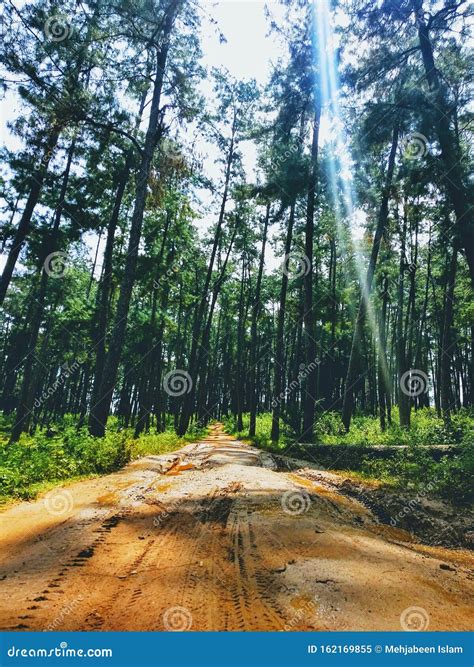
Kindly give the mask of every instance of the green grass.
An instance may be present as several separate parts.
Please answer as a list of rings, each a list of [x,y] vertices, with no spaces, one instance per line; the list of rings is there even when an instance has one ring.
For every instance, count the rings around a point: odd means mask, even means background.
[[[453,415],[449,428],[437,415],[434,409],[424,409],[412,412],[410,431],[399,427],[398,420],[398,408],[395,407],[392,415],[393,425],[382,432],[378,418],[363,416],[357,416],[353,419],[349,433],[345,433],[339,415],[329,412],[320,418],[316,428],[317,440],[323,444],[367,446],[376,445],[406,445],[410,448],[403,450],[388,459],[371,459],[368,455],[364,460],[360,472],[372,479],[376,479],[402,491],[409,491],[435,497],[441,497],[459,504],[469,504],[473,499],[474,451],[474,436],[472,411],[464,409]],[[424,450],[423,445],[457,444],[461,446],[461,453],[453,457],[443,456],[438,463]]]
[[[411,447],[386,460],[372,460],[366,456],[359,474],[407,490],[445,497],[460,503],[467,503],[472,497],[472,477],[474,473],[474,442],[471,417],[466,409],[453,416],[450,430],[431,410],[424,409],[412,414],[412,430],[404,431],[395,424],[383,434],[376,418],[355,416],[349,434],[344,434],[338,414],[326,413],[317,421],[315,441],[323,444],[384,445],[407,444]],[[8,422],[0,423],[0,503],[13,498],[30,499],[55,484],[113,472],[132,460],[145,455],[172,452],[187,442],[203,437],[205,430],[193,429],[183,438],[179,438],[172,429],[170,420],[166,432],[145,434],[134,440],[132,429],[119,430],[116,419],[111,418],[105,438],[96,438],[89,435],[86,428],[76,430],[74,417],[68,416],[48,432],[39,430],[32,436],[24,434],[18,443],[8,444]],[[278,443],[272,443],[270,439],[272,417],[270,413],[257,415],[256,434],[252,441],[257,447],[275,452],[282,452],[287,444],[295,443],[294,433],[281,421],[281,436]],[[452,458],[445,457],[437,464],[419,445],[448,444],[461,443],[462,453]],[[225,431],[248,441],[249,414],[243,416],[244,430],[237,432],[235,417],[224,419]],[[397,419],[396,409],[392,418]]]
[[[408,445],[414,447],[424,445],[446,445],[459,443],[466,445],[474,442],[474,423],[472,412],[464,408],[452,416],[449,429],[432,408],[425,408],[412,412],[410,431],[402,428],[398,424],[398,407],[392,409],[392,425],[384,431],[380,428],[380,423],[377,417],[356,415],[352,420],[350,431],[346,433],[338,412],[326,412],[316,418],[313,443],[328,445],[357,445],[361,446],[382,445]],[[280,438],[278,443],[272,443],[270,439],[272,424],[272,414],[267,412],[257,415],[256,433],[252,441],[258,447],[269,449],[281,449],[287,444],[295,443],[295,435],[287,424],[280,420]],[[244,431],[237,431],[236,418],[232,416],[224,418],[225,430],[243,439],[248,439],[249,414],[243,414]]]
[[[393,412],[393,425],[382,433],[377,417],[357,416],[353,419],[349,433],[345,434],[339,415],[335,413],[326,413],[317,421],[314,442],[323,444],[364,446],[383,445],[409,445],[408,449],[401,450],[388,459],[371,459],[368,455],[363,459],[362,468],[357,471],[357,475],[368,480],[377,480],[396,489],[447,499],[459,504],[467,504],[473,499],[474,445],[472,413],[465,409],[453,416],[449,429],[431,408],[413,412],[410,432],[397,426],[398,414],[396,407]],[[258,447],[275,452],[282,452],[287,444],[295,443],[295,439],[289,427],[282,423],[279,443],[272,443],[270,439],[271,427],[271,413],[257,415],[256,436],[250,440]],[[438,444],[460,444],[462,453],[453,457],[443,457],[437,463],[421,446]],[[244,431],[237,431],[235,417],[229,417],[224,422],[226,431],[248,441],[249,414],[243,416]]]
[[[452,416],[451,424],[449,429],[432,408],[425,408],[412,413],[410,430],[402,429],[399,425],[398,407],[392,409],[392,425],[384,431],[381,430],[379,419],[372,416],[356,415],[352,420],[350,431],[346,434],[339,413],[333,412],[326,412],[316,418],[313,443],[333,445],[353,445],[357,446],[390,445],[394,446],[403,445],[413,446],[451,444],[466,444],[474,443],[474,422],[472,411],[464,408]],[[285,445],[295,442],[295,435],[287,424],[280,420],[280,438],[278,443],[272,443],[270,439],[272,416],[270,412],[257,415],[256,426],[256,435],[252,440],[255,445],[267,449],[282,449]],[[226,431],[244,439],[248,439],[249,413],[243,415],[244,430],[237,432],[236,421],[234,415],[223,419]]]
[[[449,429],[433,408],[426,408],[416,411],[412,411],[410,430],[402,429],[399,425],[398,406],[392,409],[392,425],[384,431],[381,430],[379,419],[375,417],[357,415],[352,419],[350,431],[346,434],[339,414],[334,412],[326,412],[317,419],[315,426],[315,435],[314,442],[326,444],[360,445],[364,446],[377,445],[407,445],[414,446],[465,443],[474,442],[474,423],[472,411],[464,409],[453,415]]]
[[[443,456],[438,463],[420,447],[415,447],[398,452],[395,456],[385,459],[372,460],[366,456],[363,463],[361,472],[371,478],[380,480],[402,491],[412,492],[426,496],[441,497],[462,505],[468,505],[474,501],[474,446],[469,443],[462,446],[462,450],[459,455],[452,457]]]
[[[243,414],[243,423],[244,429],[238,432],[236,418],[233,416],[223,417],[224,428],[227,433],[235,435],[239,439],[248,441],[260,448],[276,452],[283,450],[287,444],[294,441],[294,437],[289,427],[280,419],[280,438],[278,443],[272,443],[270,438],[272,421],[272,417],[271,413],[262,413],[257,415],[256,422],[256,434],[251,440],[248,436],[250,417],[249,413]]]
[[[66,417],[61,424],[56,426],[54,431],[38,431],[33,435],[24,434],[17,443],[8,444],[8,438],[5,432],[0,440],[0,502],[4,503],[13,498],[29,499],[35,497],[38,493],[66,480],[75,480],[109,473],[119,469],[130,461],[145,455],[158,454],[174,451],[187,442],[198,439],[204,435],[206,430],[193,429],[183,438],[178,437],[170,427],[163,433],[144,434],[137,439],[133,439],[133,429],[118,430],[116,420],[112,419],[104,439],[90,436],[86,428],[78,430],[73,425],[73,419]]]

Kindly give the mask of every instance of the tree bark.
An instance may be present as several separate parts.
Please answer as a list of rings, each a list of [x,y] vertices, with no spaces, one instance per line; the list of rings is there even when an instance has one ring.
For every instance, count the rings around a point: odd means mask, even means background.
[[[407,217],[407,207],[405,201],[403,220],[403,226],[401,230],[401,249],[400,253],[397,310],[396,341],[397,358],[398,380],[398,393],[399,421],[402,428],[410,428],[410,413],[411,409],[410,396],[406,393],[406,389],[410,384],[402,380],[408,370],[406,356],[406,343],[404,325],[404,280],[406,261],[405,253],[406,249]]]
[[[252,310],[251,329],[250,366],[249,374],[250,396],[250,411],[249,438],[254,437],[256,432],[256,420],[258,396],[258,390],[256,384],[256,369],[257,357],[258,335],[258,322],[261,309],[260,297],[262,278],[265,261],[265,253],[270,213],[270,204],[267,204],[262,236],[262,245],[260,254],[258,271],[255,291],[254,302]]]
[[[353,389],[359,365],[362,332],[368,308],[373,279],[380,247],[387,223],[389,198],[392,185],[399,134],[398,123],[393,130],[391,146],[388,162],[387,171],[379,212],[376,230],[373,242],[365,284],[362,285],[362,291],[353,337],[351,350],[345,384],[342,413],[342,419],[346,432],[349,431],[353,410]]]
[[[273,396],[272,404],[273,406],[272,418],[271,439],[274,443],[279,441],[280,429],[279,423],[281,412],[281,404],[283,400],[282,390],[282,386],[284,366],[284,331],[286,307],[286,299],[288,287],[288,272],[284,269],[282,273],[279,304],[275,349],[274,377]],[[295,216],[295,200],[293,200],[290,207],[290,212],[285,244],[285,258],[289,256],[291,250],[293,231]]]
[[[10,249],[0,281],[0,305],[2,305],[20,252],[26,237],[28,233],[33,213],[40,196],[45,178],[48,170],[48,166],[57,143],[62,129],[60,126],[54,125],[47,138],[40,164],[32,178],[32,183],[29,195]]]
[[[452,351],[453,345],[453,317],[454,293],[457,265],[457,250],[456,245],[453,248],[452,255],[449,263],[446,286],[446,296],[445,301],[443,330],[441,347],[440,370],[440,397],[442,414],[446,424],[450,424],[450,415],[452,407],[452,395],[451,391],[452,383],[452,367],[453,355]]]
[[[181,436],[185,434],[188,428],[195,400],[196,386],[198,377],[199,365],[199,347],[203,341],[201,329],[206,309],[207,298],[211,282],[213,269],[221,234],[229,190],[232,164],[234,159],[236,123],[236,118],[234,117],[232,132],[227,159],[223,193],[217,226],[203,290],[203,295],[196,307],[196,315],[193,327],[192,341],[188,369],[192,381],[190,390],[184,397],[181,414],[178,426],[177,434]]]
[[[151,164],[160,132],[159,120],[161,96],[169,46],[169,38],[178,9],[179,0],[173,0],[165,13],[162,44],[157,51],[156,64],[156,71],[148,125],[141,162],[136,179],[135,204],[132,219],[124,275],[121,286],[110,344],[105,363],[97,402],[91,407],[89,425],[90,434],[102,437],[105,433],[106,426],[125,338],[130,303],[135,277],[147,191],[147,187]]]
[[[314,219],[316,188],[318,175],[318,161],[319,133],[321,109],[318,103],[316,103],[312,139],[311,162],[308,186],[305,237],[305,253],[308,263],[308,269],[304,277],[304,342],[306,373],[303,391],[303,435],[306,440],[312,440],[314,428],[314,423],[316,392],[316,364],[315,318],[313,306],[313,253],[314,231]]]

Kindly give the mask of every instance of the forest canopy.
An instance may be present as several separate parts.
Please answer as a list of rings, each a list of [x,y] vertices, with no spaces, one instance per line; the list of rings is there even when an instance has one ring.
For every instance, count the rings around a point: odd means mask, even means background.
[[[266,73],[244,78],[220,64],[208,65],[209,34],[225,48],[226,37],[206,0],[110,0],[9,2],[2,6],[1,82],[6,121],[1,155],[2,273],[0,285],[2,343],[0,401],[4,455],[34,438],[87,443],[107,458],[104,442],[124,432],[134,439],[152,433],[188,437],[214,419],[229,420],[230,428],[266,446],[300,443],[472,444],[473,356],[474,213],[472,171],[472,52],[468,49],[472,7],[464,0],[297,0],[262,4],[268,39],[274,46]],[[114,453],[109,467],[119,465],[127,455]]]

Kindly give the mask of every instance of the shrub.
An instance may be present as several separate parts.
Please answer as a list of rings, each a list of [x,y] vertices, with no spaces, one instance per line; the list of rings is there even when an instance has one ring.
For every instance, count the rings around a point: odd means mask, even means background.
[[[398,410],[395,406],[392,415],[392,426],[382,433],[377,417],[357,415],[353,419],[349,433],[345,433],[339,414],[334,412],[326,412],[318,418],[315,427],[315,441],[323,444],[340,445],[408,445],[409,449],[403,449],[388,459],[377,459],[363,458],[361,473],[366,476],[376,478],[402,489],[440,496],[461,504],[468,503],[472,498],[472,479],[474,471],[474,442],[471,411],[464,409],[453,415],[449,428],[436,414],[435,410],[426,408],[412,413],[412,424],[410,430],[401,429],[398,423]],[[272,418],[271,413],[257,414],[256,434],[252,441],[256,446],[273,451],[281,451],[285,445],[293,443],[295,438],[288,426],[281,423],[281,437],[278,444],[272,444],[270,438]],[[444,456],[438,463],[423,449],[422,445],[448,444],[461,443],[463,453],[454,457]],[[249,415],[245,414],[243,418],[244,430],[238,433],[234,416],[227,417],[224,421],[226,431],[244,439],[248,438]],[[344,467],[351,469],[350,457]]]
[[[410,490],[429,495],[438,495],[459,504],[469,504],[474,498],[473,488],[474,466],[474,449],[472,445],[464,446],[461,454],[452,458],[445,456],[438,463],[419,447],[402,450],[396,455],[388,459],[373,460],[366,458],[363,463],[362,472],[370,476],[389,482],[396,487],[405,490]]]
[[[385,431],[381,430],[379,421],[377,417],[364,415],[355,415],[351,423],[350,431],[346,434],[339,413],[333,412],[326,412],[319,416],[315,423],[315,442],[323,444],[367,445],[424,445],[449,444],[474,442],[472,412],[464,408],[452,416],[450,427],[446,425],[433,408],[424,408],[417,411],[412,411],[410,430],[402,429],[399,425],[399,418],[398,407],[392,408],[392,423]]]
[[[7,437],[0,441],[0,496],[28,498],[33,496],[40,490],[32,487],[40,483],[63,480],[78,477],[110,473],[122,467],[132,459],[149,454],[159,454],[175,450],[187,441],[195,439],[205,431],[195,426],[184,438],[180,438],[173,432],[143,434],[137,439],[133,439],[133,430],[114,430],[117,426],[116,420],[112,418],[105,436],[101,438],[91,436],[85,427],[77,431],[73,419],[66,416],[59,424],[55,424],[54,430],[38,430],[33,436],[24,434],[17,443],[8,444]]]

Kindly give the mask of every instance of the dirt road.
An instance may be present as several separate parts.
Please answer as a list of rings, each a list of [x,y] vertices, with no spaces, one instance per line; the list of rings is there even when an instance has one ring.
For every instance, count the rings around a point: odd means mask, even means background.
[[[423,546],[410,541],[408,534],[380,524],[365,506],[305,477],[305,470],[284,472],[274,458],[229,437],[218,424],[205,441],[187,446],[172,455],[143,457],[116,474],[53,490],[35,502],[17,504],[0,515],[0,625],[1,629],[60,630],[394,630],[406,629],[470,630],[468,599],[473,593],[470,552]]]

